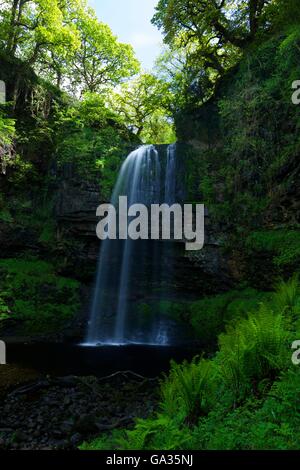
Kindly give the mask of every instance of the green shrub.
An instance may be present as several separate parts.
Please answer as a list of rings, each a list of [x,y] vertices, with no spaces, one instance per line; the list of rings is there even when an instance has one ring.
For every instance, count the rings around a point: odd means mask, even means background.
[[[121,448],[125,450],[149,450],[153,449],[164,450],[172,450],[181,449],[184,443],[186,443],[190,438],[190,436],[182,430],[177,421],[165,415],[159,415],[154,419],[138,420],[134,429],[129,431],[118,440],[118,443]]]
[[[191,316],[190,322],[198,337],[205,339],[208,343],[216,341],[218,334],[224,329],[226,309],[234,296],[232,293],[220,295],[213,297],[202,299],[191,304],[190,308]]]
[[[222,403],[217,405],[214,411],[200,421],[198,426],[193,429],[190,444],[192,449],[211,450],[298,450],[300,437],[300,400],[299,396],[300,382],[300,373],[299,369],[285,371],[279,381],[275,382],[264,398],[259,400],[252,398],[238,408],[230,411],[226,410]]]
[[[83,99],[70,106],[65,110],[58,109],[55,123],[56,157],[59,168],[66,164],[72,164],[76,169],[77,174],[86,180],[101,180],[101,185],[100,189],[102,198],[109,199],[120,168],[129,150],[140,142],[121,122],[120,117],[107,108],[103,99],[99,94],[86,93]]]
[[[198,301],[194,302],[190,305],[190,323],[198,337],[205,340],[208,344],[216,342],[219,334],[225,329],[226,325],[232,322],[236,322],[238,319],[243,318],[251,311],[255,311],[258,307],[261,301],[268,299],[270,295],[269,293],[259,292],[254,289],[249,288],[241,291],[234,290],[226,293],[211,297],[204,298]]]
[[[118,449],[127,450],[180,450],[188,447],[191,440],[191,436],[187,428],[180,426],[176,420],[164,415],[159,415],[154,419],[137,420],[136,424],[134,429],[129,431],[121,430],[115,431],[110,435],[102,436],[89,443],[85,443],[80,446],[80,450],[114,450]]]
[[[95,439],[89,442],[83,442],[79,447],[80,450],[87,451],[91,451],[106,450],[104,451],[113,450],[118,450],[118,443],[120,439],[126,431],[124,430],[115,430],[110,434],[106,433]]]
[[[296,230],[274,230],[272,231],[266,231],[254,232],[250,235],[248,237],[246,241],[246,245],[250,250],[265,251],[275,254],[273,260],[276,266],[282,266],[290,264],[296,264],[300,258],[300,232]]]
[[[199,416],[208,412],[214,403],[216,387],[217,387],[217,369],[213,362],[195,357],[191,363],[185,362],[182,364],[177,364],[173,361],[171,364],[171,369],[169,375],[162,384],[161,389],[162,399],[161,406],[164,413],[170,417],[177,415],[187,422],[192,423],[196,422]]]
[[[281,281],[277,283],[276,287],[276,291],[272,298],[273,302],[274,310],[281,312],[296,314],[300,314],[300,289],[299,276],[300,275],[296,274],[287,281]]]
[[[221,373],[227,387],[231,389],[237,399],[243,398],[250,389],[258,391],[260,383],[264,380],[272,381],[284,367],[288,365],[288,343],[287,345],[288,334],[286,328],[286,320],[281,313],[273,313],[268,306],[262,304],[258,312],[249,314],[248,318],[238,322],[234,328],[229,328],[227,332],[221,335],[219,339],[220,349],[218,356],[218,361],[221,366]]]
[[[66,322],[72,318],[78,309],[80,304],[79,297],[79,284],[77,281],[56,275],[54,268],[50,263],[36,259],[8,259],[4,260],[0,260],[0,283],[2,295],[2,299],[9,308],[9,316],[6,312],[6,317],[20,322],[20,326],[24,332],[32,332],[55,331],[63,326]]]
[[[9,315],[10,311],[8,306],[0,294],[0,326],[1,328],[1,323],[9,318]]]

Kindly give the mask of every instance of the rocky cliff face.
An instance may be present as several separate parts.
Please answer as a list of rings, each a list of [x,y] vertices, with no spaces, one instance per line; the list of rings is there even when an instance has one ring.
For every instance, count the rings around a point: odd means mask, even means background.
[[[75,169],[71,166],[65,166],[62,173],[58,179],[56,186],[55,197],[54,214],[57,226],[57,239],[67,242],[67,253],[70,263],[77,267],[76,275],[80,275],[80,266],[87,265],[94,266],[98,258],[99,246],[99,241],[96,235],[96,227],[97,221],[96,214],[96,210],[100,203],[100,187],[98,182],[94,181],[85,181],[76,175]]]

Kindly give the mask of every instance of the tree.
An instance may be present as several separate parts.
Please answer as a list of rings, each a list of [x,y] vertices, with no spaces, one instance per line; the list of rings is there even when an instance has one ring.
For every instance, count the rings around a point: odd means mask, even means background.
[[[176,36],[183,31],[186,31],[189,38],[197,38],[200,42],[203,36],[209,39],[210,44],[214,42],[221,47],[228,44],[241,48],[245,47],[255,36],[259,31],[266,29],[265,9],[273,0],[160,0],[156,9],[157,11],[152,21],[159,27],[163,29],[166,37],[166,42],[172,42]]]
[[[55,53],[73,50],[79,46],[79,35],[75,26],[72,21],[72,17],[69,13],[78,9],[81,0],[5,0],[1,7],[0,14],[2,22],[1,27],[1,41],[6,54],[11,57],[18,57],[30,65],[35,65],[44,53],[57,52]]]
[[[157,63],[158,75],[168,82],[174,97],[173,104],[173,115],[179,110],[188,107],[189,103],[195,106],[200,105],[210,97],[214,92],[216,84],[221,77],[239,61],[245,48],[255,40],[258,36],[267,32],[271,29],[275,15],[275,6],[282,5],[284,0],[159,0],[152,22],[164,32],[164,39],[168,48]],[[296,0],[286,0],[292,3]]]
[[[155,69],[157,76],[167,84],[169,89],[169,95],[172,99],[169,100],[169,110],[172,115],[176,115],[190,101],[193,105],[202,104],[210,97],[214,90],[215,82],[220,74],[213,68],[208,67],[202,59],[201,55],[197,54],[194,44],[190,44],[184,48],[179,46],[167,47],[159,57],[156,62]]]
[[[172,47],[190,49],[189,55],[192,63],[196,60],[202,68],[215,70],[221,76],[234,62],[239,55],[240,51],[250,44],[259,33],[266,31],[269,27],[267,11],[269,7],[276,0],[160,0],[152,21],[158,28],[163,30],[165,37],[165,42]]]
[[[98,21],[93,10],[86,5],[86,0],[3,0],[0,9],[0,44],[8,57],[20,59],[29,66],[34,68],[36,72],[59,87],[67,88],[71,87],[78,92],[98,92],[105,86],[118,84],[122,80],[135,74],[139,69],[139,64],[130,45],[119,43],[108,26]]]
[[[159,119],[161,124],[163,118],[164,126],[173,127],[170,119],[168,121],[168,106],[171,99],[168,84],[157,78],[153,74],[144,73],[125,84],[116,92],[110,97],[110,105],[123,119],[127,126],[135,132],[137,136],[144,140],[148,141],[152,138],[152,143],[156,143],[156,137],[151,130],[157,129],[157,120]]]
[[[175,128],[173,121],[166,113],[166,109],[157,108],[146,121],[143,131],[141,134],[141,138],[144,143],[159,144],[169,144],[175,142],[177,139],[176,135]]]
[[[76,51],[72,62],[74,74],[72,80],[74,85],[82,87],[83,92],[88,91],[93,93],[99,91],[104,87],[118,84],[122,79],[127,78],[135,74],[139,71],[139,63],[134,55],[133,49],[130,45],[119,43],[107,24],[98,21],[93,11],[89,8],[86,13],[79,18],[76,23],[80,32],[81,40],[80,46]]]

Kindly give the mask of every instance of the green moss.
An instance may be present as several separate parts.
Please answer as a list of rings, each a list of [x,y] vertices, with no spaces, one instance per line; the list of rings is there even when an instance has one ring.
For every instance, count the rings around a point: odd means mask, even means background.
[[[55,242],[55,225],[54,221],[48,221],[50,222],[46,223],[42,229],[40,236],[38,240],[41,243],[47,246],[53,246]]]
[[[244,318],[248,313],[257,309],[260,302],[270,297],[270,294],[257,291],[253,289],[247,289],[240,291],[233,290],[226,293],[211,297],[208,297],[192,303],[189,310],[189,320],[198,338],[204,339],[209,343],[214,343],[221,331],[223,331],[226,325],[233,321],[236,321],[240,318]]]
[[[8,308],[8,312],[4,312],[6,319],[15,320],[23,331],[29,333],[49,332],[56,331],[64,326],[66,322],[73,318],[80,305],[79,296],[79,283],[75,280],[62,277],[57,275],[53,266],[49,263],[36,259],[9,259],[5,260],[0,260],[0,276],[1,296],[2,300]]]
[[[300,230],[293,230],[283,229],[281,230],[275,230],[254,232],[247,237],[246,245],[250,250],[265,251],[273,253],[274,256],[273,261],[278,266],[282,266],[290,264],[298,264],[300,259]]]

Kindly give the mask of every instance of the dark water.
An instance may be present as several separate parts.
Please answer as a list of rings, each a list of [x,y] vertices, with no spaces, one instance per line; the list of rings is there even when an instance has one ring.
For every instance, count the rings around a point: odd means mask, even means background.
[[[84,347],[79,345],[69,344],[57,344],[36,343],[32,344],[11,344],[7,346],[7,363],[33,368],[45,374],[66,375],[79,375],[83,376],[94,375],[102,377],[113,373],[117,371],[124,371],[129,370],[147,377],[152,377],[169,370],[170,360],[173,359],[180,362],[186,359],[190,359],[196,354],[202,353],[194,345],[175,347],[166,347],[135,345],[117,346]]]

